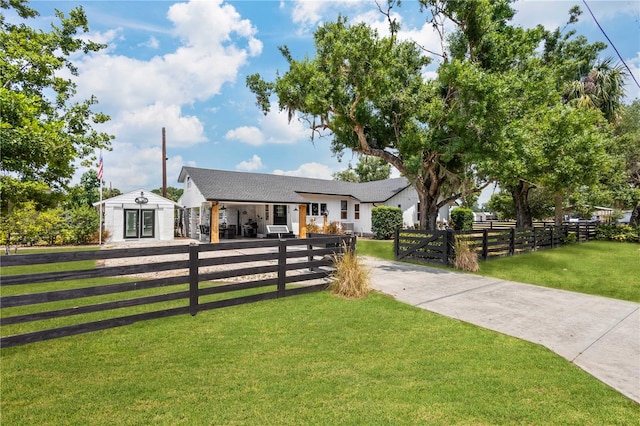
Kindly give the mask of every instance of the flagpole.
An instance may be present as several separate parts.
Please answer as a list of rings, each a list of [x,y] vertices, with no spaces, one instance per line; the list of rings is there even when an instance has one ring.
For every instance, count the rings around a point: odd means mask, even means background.
[[[103,168],[102,159],[102,152],[100,152],[100,160],[98,177],[100,182],[99,197],[100,201],[99,206],[99,245],[102,246],[102,230],[103,222],[102,218],[103,214],[103,207],[102,203],[103,199],[102,172]]]

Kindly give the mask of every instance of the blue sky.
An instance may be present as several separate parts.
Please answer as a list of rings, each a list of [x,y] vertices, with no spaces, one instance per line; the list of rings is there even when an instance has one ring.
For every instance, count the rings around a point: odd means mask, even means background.
[[[78,94],[83,99],[95,94],[100,102],[96,109],[111,115],[111,121],[99,129],[116,136],[110,152],[103,152],[105,183],[126,192],[139,188],[154,189],[162,185],[162,127],[167,131],[167,183],[178,188],[177,178],[182,166],[283,174],[331,179],[332,173],[346,168],[353,155],[345,153],[340,163],[331,153],[328,139],[309,141],[309,131],[296,121],[288,124],[285,116],[274,111],[265,117],[255,105],[255,100],[245,85],[246,76],[257,72],[269,80],[288,68],[276,47],[286,44],[296,58],[313,55],[313,32],[319,23],[335,20],[340,12],[355,22],[366,22],[385,33],[386,23],[373,0],[313,1],[246,0],[242,1],[201,0],[195,1],[33,1],[29,4],[40,12],[40,17],[28,25],[47,28],[55,8],[65,12],[81,4],[87,14],[91,31],[89,38],[109,45],[108,49],[90,56],[79,56],[75,62],[79,69]],[[640,82],[640,0],[586,0],[596,17],[636,77]],[[515,2],[516,16],[513,22],[526,28],[541,24],[550,30],[565,24],[571,5],[579,4],[584,12],[576,29],[591,41],[606,40],[581,1],[528,0]],[[435,51],[441,50],[439,40],[427,25],[416,1],[404,0],[401,8],[394,8],[402,25],[401,37],[410,38]],[[628,99],[640,98],[640,89],[629,79]],[[604,54],[619,60],[610,47]],[[86,169],[79,166],[75,182]]]

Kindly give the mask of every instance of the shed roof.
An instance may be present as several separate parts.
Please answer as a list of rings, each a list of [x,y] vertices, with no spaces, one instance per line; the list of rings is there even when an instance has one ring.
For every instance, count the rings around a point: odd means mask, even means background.
[[[138,189],[118,196],[106,199],[102,199],[102,204],[128,205],[135,204],[135,199],[142,196],[147,199],[147,205],[156,205],[166,207],[172,206],[175,208],[181,208],[184,207],[171,200],[144,189]],[[101,202],[97,202],[92,205],[97,207]]]
[[[384,202],[409,186],[409,182],[404,178],[398,178],[362,183],[358,183],[268,174],[228,171],[190,167],[183,167],[178,180],[183,183],[188,176],[206,199],[214,201],[273,203],[304,203],[308,201],[299,194],[331,195],[355,198],[361,202]]]

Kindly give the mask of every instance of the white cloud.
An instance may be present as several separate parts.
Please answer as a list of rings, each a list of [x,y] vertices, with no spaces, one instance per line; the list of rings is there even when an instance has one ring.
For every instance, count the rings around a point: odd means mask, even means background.
[[[258,126],[244,126],[230,130],[225,134],[225,138],[229,140],[236,140],[254,146],[259,146],[265,144],[293,144],[298,142],[307,140],[311,135],[311,131],[299,120],[294,117],[289,123],[287,111],[279,111],[278,105],[274,105],[266,116],[259,114],[257,117]]]
[[[166,17],[173,23],[172,34],[183,43],[172,52],[145,60],[141,60],[119,55],[113,55],[106,51],[86,56],[77,64],[80,72],[78,79],[78,98],[85,99],[94,94],[99,100],[101,110],[115,118],[120,114],[131,114],[154,105],[171,109],[170,116],[184,106],[190,106],[197,101],[205,101],[220,93],[223,85],[235,82],[240,68],[247,63],[248,58],[261,54],[263,44],[253,36],[257,31],[248,20],[242,19],[233,6],[217,1],[193,1],[186,3],[177,3],[170,7]],[[108,42],[119,37],[121,29],[101,33],[98,41]]]
[[[230,130],[225,134],[225,138],[229,140],[236,140],[243,143],[254,146],[259,146],[263,144],[265,139],[261,130],[254,126],[243,126],[235,129]]]
[[[337,17],[339,13],[345,14],[345,12],[362,10],[360,9],[375,7],[375,3],[371,2],[364,2],[360,0],[324,1],[320,0],[294,0],[291,15],[293,23],[298,26],[299,32],[304,33],[309,31],[319,24],[326,20],[334,21]],[[284,3],[280,3],[281,7]]]
[[[630,75],[625,80],[625,84],[626,98],[631,101],[635,99],[640,99],[640,87],[635,83],[640,81],[640,51],[638,51],[636,57],[625,61],[629,67],[632,73],[635,78],[635,82]]]
[[[107,186],[111,185],[125,193],[138,188],[144,188],[150,190],[162,187],[162,151],[160,143],[157,147],[150,147],[142,148],[130,143],[124,143],[114,142],[112,152],[103,151],[104,173],[104,179]],[[187,162],[179,155],[168,158],[166,163],[167,173],[167,186],[179,187],[178,176],[183,166],[196,166],[191,162]],[[84,173],[87,169],[83,168],[78,170],[78,174]]]
[[[311,136],[311,130],[295,117],[289,122],[287,111],[280,111],[276,104],[267,116],[262,116],[258,121],[260,126],[266,137],[267,143],[282,144],[292,144],[303,140],[305,141]]]
[[[152,36],[145,42],[138,45],[138,46],[151,48],[152,49],[158,49],[160,45],[159,41],[156,37]]]
[[[273,171],[273,174],[278,175],[292,176],[314,178],[323,179],[327,179],[331,180],[333,172],[327,165],[314,162],[306,163],[301,165],[298,169],[290,171],[285,171],[277,169]]]
[[[148,156],[157,154],[160,159],[161,127],[167,127],[167,147],[184,147],[206,142],[205,125],[201,119],[188,113],[197,102],[204,102],[221,93],[223,86],[235,83],[241,68],[252,58],[262,53],[263,44],[255,37],[257,30],[249,20],[242,18],[233,6],[220,0],[202,1],[195,0],[173,4],[167,3],[167,18],[170,22],[170,32],[160,27],[152,30],[172,37],[180,44],[173,51],[144,60],[115,54],[118,42],[124,39],[125,30],[135,27],[135,22],[114,22],[114,29],[88,35],[91,40],[108,44],[109,49],[75,58],[79,73],[75,80],[78,85],[78,99],[87,99],[94,95],[100,102],[95,109],[111,116],[111,121],[95,127],[116,137],[111,158],[123,162],[110,170],[110,179],[121,184],[143,186],[148,174],[156,175],[160,164],[154,160],[154,167],[148,168]],[[160,43],[153,35],[144,45],[155,49]]]
[[[569,11],[574,5],[578,5],[583,13],[579,18],[581,22],[589,23],[595,27],[595,23],[583,3],[573,0],[520,0],[511,5],[517,12],[514,18],[514,23],[529,29],[541,23],[547,30],[552,30],[558,27],[563,27],[567,22],[569,18]],[[638,9],[637,2],[631,1],[609,0],[605,1],[592,1],[588,2],[590,8],[598,20],[613,20],[617,15],[622,14],[638,16]]]
[[[206,141],[203,125],[197,117],[183,115],[177,105],[166,106],[160,103],[141,108],[124,111],[118,115],[117,120],[105,125],[105,132],[118,135],[117,139],[124,141],[143,141],[148,140],[151,145],[159,145],[161,130],[164,126],[167,133],[167,147],[171,148],[178,147],[187,147]]]
[[[318,1],[295,0],[292,12],[292,21],[304,30],[308,30],[309,28],[313,27],[321,21],[323,9],[328,8],[328,2]]]
[[[236,170],[247,171],[255,171],[264,168],[264,166],[260,157],[254,154],[249,161],[243,161],[235,166]]]

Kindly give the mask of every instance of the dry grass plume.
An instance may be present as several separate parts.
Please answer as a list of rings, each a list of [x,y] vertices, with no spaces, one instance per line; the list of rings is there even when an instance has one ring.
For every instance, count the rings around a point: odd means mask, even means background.
[[[332,281],[328,288],[333,294],[350,299],[358,299],[367,296],[370,291],[370,279],[369,270],[361,264],[357,256],[354,251],[350,250],[344,244],[343,249],[344,253],[340,255],[334,255],[333,258],[335,270],[332,275]]]

